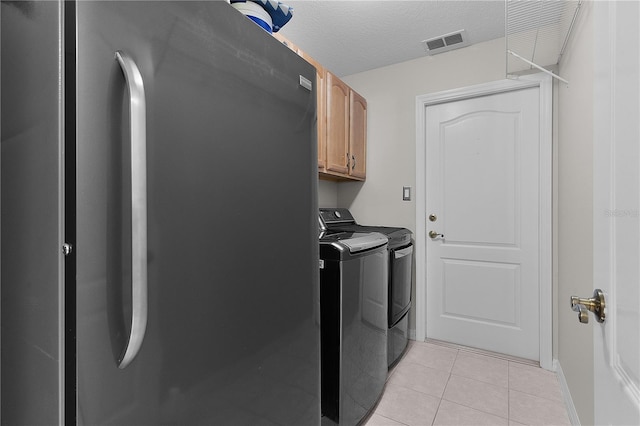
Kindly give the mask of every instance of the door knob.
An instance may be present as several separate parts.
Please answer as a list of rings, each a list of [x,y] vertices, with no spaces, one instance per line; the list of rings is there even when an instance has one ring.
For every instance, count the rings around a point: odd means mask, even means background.
[[[444,235],[436,232],[434,231],[429,231],[428,235],[429,235],[430,238],[434,239],[438,237],[444,238]]]
[[[588,311],[593,312],[598,322],[602,323],[605,319],[605,302],[604,293],[599,289],[595,289],[592,298],[580,298],[576,296],[571,296],[571,307],[573,311],[578,312],[578,318],[580,323],[588,323],[589,318],[588,315]]]

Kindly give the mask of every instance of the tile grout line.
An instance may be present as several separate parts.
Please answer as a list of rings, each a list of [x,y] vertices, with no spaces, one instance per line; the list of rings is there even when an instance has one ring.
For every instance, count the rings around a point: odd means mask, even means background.
[[[451,379],[454,374],[453,371],[460,360],[468,352],[455,348],[447,348],[454,350],[453,361],[449,371],[446,370],[447,376],[441,396],[438,398],[435,413],[431,423],[432,426],[436,423],[439,411],[442,407],[442,402],[447,388],[451,383]],[[511,385],[510,376],[511,378],[511,368],[516,368],[520,365],[517,361],[507,360],[507,394],[508,398],[507,403],[507,415],[505,420],[510,421],[516,421],[512,419],[511,395],[515,390]],[[525,395],[546,401],[554,404],[558,402],[557,400],[543,396],[534,393],[530,393],[525,390],[520,392]],[[497,383],[486,382],[463,375],[460,377],[497,386]],[[487,414],[496,416],[497,414],[461,404],[461,405]],[[393,418],[381,415],[381,416],[406,426],[406,423]],[[407,387],[403,385],[397,385],[423,394],[424,392],[419,390]],[[502,357],[495,357],[488,355],[488,357],[504,361]],[[424,366],[425,368],[437,370],[435,367]],[[513,370],[515,375],[519,370]],[[426,392],[425,395],[432,395]],[[417,365],[421,365],[418,361]],[[445,371],[441,370],[444,374]],[[401,360],[406,362],[407,360]]]
[[[430,340],[425,342],[427,343],[451,349],[457,349],[459,353],[466,353],[480,355],[498,360],[508,361],[507,387],[510,395],[511,387],[509,383],[510,371],[511,367],[516,368],[522,368],[521,366],[531,367],[545,371],[533,361],[496,353],[479,349],[471,348],[464,346],[436,340]],[[525,390],[518,390],[514,389],[514,391],[527,395],[543,399],[552,402],[563,402],[551,397],[536,394],[528,392]],[[478,381],[483,382],[482,380],[472,379]],[[493,384],[489,382],[484,383]],[[555,376],[557,379],[557,374]]]
[[[507,404],[508,412],[506,417],[491,411],[487,411],[481,408],[477,408],[469,405],[467,405],[461,402],[445,399],[444,396],[440,399],[451,403],[485,414],[501,418],[508,421],[509,419],[509,402],[507,399]],[[462,375],[458,375],[451,373],[450,378],[454,375],[458,377],[463,379],[477,382],[483,384],[497,387],[505,389],[504,387],[490,383],[482,381]],[[507,392],[509,392],[509,388],[507,386]]]
[[[478,353],[474,351],[467,351],[462,348],[458,348],[444,345],[438,345],[431,342],[425,342],[455,351],[455,355],[450,369],[447,373],[446,382],[439,400],[430,426],[434,426],[443,402],[445,394],[454,374],[453,371],[461,356],[470,352]],[[511,394],[517,390],[511,387],[511,368],[518,368],[523,364],[517,359],[515,360],[489,354],[480,354],[498,360],[507,361],[507,415],[506,422],[516,422],[512,418]],[[536,394],[527,392],[526,390],[520,390],[519,393],[555,404],[560,401]],[[476,408],[470,407],[463,404],[455,403],[464,407],[494,416],[500,417],[499,415]],[[461,377],[479,382],[499,386],[494,383],[487,382],[462,375]],[[383,417],[403,425],[407,425],[406,423],[396,419],[378,414]],[[430,396],[432,395],[401,385],[397,385]],[[437,370],[436,368],[431,367],[424,365],[425,368]],[[399,367],[399,364],[407,360],[402,360],[394,367]],[[532,367],[541,368],[538,366],[532,365]],[[513,374],[518,374],[516,369]],[[422,365],[418,361],[417,365]]]
[[[438,407],[437,408],[433,419],[432,420],[431,425],[433,426],[438,415],[439,409],[440,411],[441,404],[444,398],[444,393],[445,393],[450,380],[452,375],[453,375],[453,369],[457,360],[458,356],[460,352],[459,349],[456,349],[456,353],[453,364],[452,363],[451,369],[448,373],[448,376],[447,381],[442,392],[442,394],[439,399]]]
[[[396,419],[389,417],[386,416],[381,414],[376,414],[374,411],[373,415],[374,414],[378,416],[383,417],[392,421],[406,426],[411,426],[406,423]],[[366,426],[366,425],[367,424],[363,425]]]
[[[513,361],[503,358],[484,353],[486,354],[480,354],[482,355],[495,360],[507,361],[507,387],[506,385],[507,393],[507,414],[506,418],[492,412],[487,411],[456,402],[447,400],[448,401],[476,411],[494,416],[499,417],[509,422],[510,411],[509,398],[509,364]],[[464,375],[454,374],[453,370],[460,354],[472,353],[477,354],[480,352],[472,351],[466,351],[464,347],[462,347],[457,349],[456,357],[449,376],[449,380],[451,379],[453,375],[469,380],[493,386],[500,388],[500,386],[495,383],[488,382]],[[444,398],[444,393],[441,399],[442,401]]]

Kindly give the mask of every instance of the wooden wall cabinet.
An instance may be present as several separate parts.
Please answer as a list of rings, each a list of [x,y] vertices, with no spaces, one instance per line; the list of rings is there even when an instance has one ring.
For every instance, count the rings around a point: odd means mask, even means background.
[[[326,154],[326,165],[325,172],[334,173],[340,175],[348,175],[350,163],[349,154],[349,87],[330,72],[326,72],[327,80],[326,101],[326,115],[327,119],[326,130],[327,141]]]
[[[273,36],[282,43],[316,68],[316,83],[317,105],[317,128],[318,134],[317,138],[318,152],[318,170],[324,170],[326,166],[326,94],[325,96],[326,86],[325,69],[320,63],[300,49],[294,44],[283,36],[278,33],[274,33]]]
[[[326,73],[324,68],[314,59],[302,51],[298,51],[299,55],[301,56],[316,68],[317,102],[317,125],[318,135],[317,139],[318,149],[318,169],[321,170],[326,167],[326,98],[325,94],[326,90]]]
[[[326,69],[319,63],[284,37],[275,32],[274,37],[309,62],[316,68],[318,137],[318,167],[320,178],[330,180],[357,180],[362,181],[366,179],[366,151],[367,105],[366,100],[336,76]]]
[[[350,88],[350,136],[349,140],[350,144],[350,149],[349,153],[351,157],[350,169],[349,173],[352,178],[364,180],[366,177],[366,146],[367,124],[367,104],[366,99]]]
[[[366,100],[337,77],[330,72],[326,71],[327,96],[326,109],[327,128],[326,138],[326,169],[321,171],[323,177],[336,179],[365,180],[366,176],[366,140],[367,118],[367,105]]]

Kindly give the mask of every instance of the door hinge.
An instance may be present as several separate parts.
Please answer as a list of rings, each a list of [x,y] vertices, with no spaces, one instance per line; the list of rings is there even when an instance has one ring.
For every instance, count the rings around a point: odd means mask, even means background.
[[[73,246],[72,245],[68,243],[64,243],[62,246],[62,251],[65,256],[67,256],[71,254],[73,250]]]

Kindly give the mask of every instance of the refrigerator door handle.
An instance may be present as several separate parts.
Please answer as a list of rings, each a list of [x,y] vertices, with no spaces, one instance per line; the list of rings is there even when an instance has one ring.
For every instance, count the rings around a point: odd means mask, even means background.
[[[131,232],[132,240],[131,244],[132,292],[132,317],[130,334],[124,354],[118,362],[118,368],[123,369],[129,365],[139,352],[143,342],[147,324],[148,303],[147,296],[147,209],[146,168],[146,107],[144,87],[142,76],[135,62],[128,55],[121,51],[116,51],[115,57],[123,71],[128,89],[130,101],[130,132],[131,154],[131,195],[132,199],[131,216]]]

